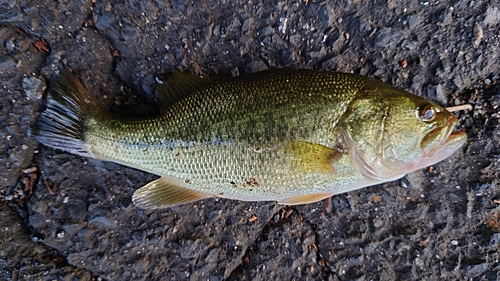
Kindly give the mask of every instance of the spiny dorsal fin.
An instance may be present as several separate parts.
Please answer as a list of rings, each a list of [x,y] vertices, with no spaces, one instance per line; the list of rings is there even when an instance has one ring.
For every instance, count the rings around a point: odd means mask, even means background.
[[[316,202],[332,196],[335,195],[330,193],[328,194],[317,194],[303,195],[287,198],[277,203],[287,205],[293,205],[306,204]]]
[[[334,172],[332,164],[335,161],[343,154],[337,150],[319,144],[297,141],[289,143],[285,148],[285,153],[293,156],[293,167],[296,168],[298,173],[306,174],[313,173],[325,173]]]
[[[134,193],[132,200],[135,206],[145,209],[159,209],[196,201],[210,197],[209,195],[189,189],[181,185],[184,185],[181,180],[172,178],[162,177],[145,185]]]
[[[160,103],[160,109],[164,109],[173,103],[177,102],[191,93],[195,91],[212,85],[218,81],[218,79],[203,77],[196,75],[185,73],[174,69],[171,73],[166,72],[161,74],[158,78],[163,82],[156,88],[157,97]]]

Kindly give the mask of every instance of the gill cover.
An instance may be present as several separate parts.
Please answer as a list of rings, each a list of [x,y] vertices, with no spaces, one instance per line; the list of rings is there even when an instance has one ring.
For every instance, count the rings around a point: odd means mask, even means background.
[[[408,173],[440,161],[449,156],[462,145],[466,138],[465,132],[452,133],[457,121],[456,117],[438,105],[420,98],[405,91],[394,88],[377,81],[372,81],[361,90],[359,95],[350,105],[340,124],[340,128],[344,131],[345,142],[350,148],[352,161],[367,178],[381,180],[396,179]]]

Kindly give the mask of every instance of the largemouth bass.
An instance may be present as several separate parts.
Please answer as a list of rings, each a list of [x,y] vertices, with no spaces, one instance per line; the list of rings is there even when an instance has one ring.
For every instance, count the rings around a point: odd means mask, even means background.
[[[247,201],[272,200],[282,204],[303,204],[317,201],[333,195],[401,178],[408,173],[436,163],[452,155],[467,139],[465,132],[453,132],[458,119],[441,106],[367,77],[350,74],[309,70],[274,70],[231,79],[210,79],[175,71],[158,86],[157,91],[161,113],[148,118],[127,118],[108,113],[74,76],[66,69],[54,80],[50,91],[46,109],[37,120],[34,135],[41,144],[79,155],[118,163],[162,176],[136,191],[132,200],[137,207],[151,209],[162,208],[212,197],[220,197]]]

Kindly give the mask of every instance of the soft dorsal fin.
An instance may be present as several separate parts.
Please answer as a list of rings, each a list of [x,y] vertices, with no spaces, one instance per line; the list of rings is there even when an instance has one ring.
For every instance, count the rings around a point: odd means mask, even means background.
[[[157,98],[160,103],[160,109],[163,109],[185,97],[195,91],[212,85],[218,81],[218,79],[203,77],[196,75],[185,73],[174,69],[171,73],[165,72],[158,76],[158,79],[162,82],[157,87],[156,92]]]
[[[132,200],[135,206],[145,209],[159,209],[196,201],[210,197],[209,195],[196,191],[184,187],[182,181],[178,179],[162,177],[147,184],[138,190],[133,195]]]

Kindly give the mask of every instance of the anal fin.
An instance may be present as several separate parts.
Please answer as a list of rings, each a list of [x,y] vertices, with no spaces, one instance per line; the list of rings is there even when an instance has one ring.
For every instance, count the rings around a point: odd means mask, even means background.
[[[164,177],[158,179],[147,184],[135,192],[132,198],[134,205],[140,208],[147,209],[157,209],[169,207],[186,203],[194,202],[200,200],[210,197],[209,195],[183,187],[179,180]]]
[[[327,193],[329,194],[319,194],[301,195],[287,198],[277,203],[284,205],[295,205],[306,204],[316,202],[332,196],[335,194]]]

